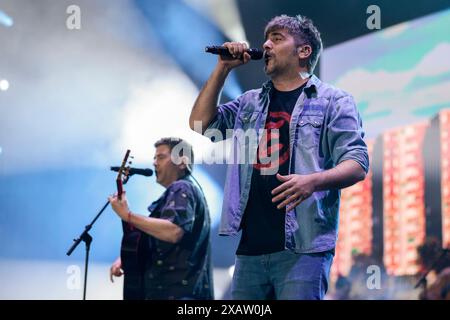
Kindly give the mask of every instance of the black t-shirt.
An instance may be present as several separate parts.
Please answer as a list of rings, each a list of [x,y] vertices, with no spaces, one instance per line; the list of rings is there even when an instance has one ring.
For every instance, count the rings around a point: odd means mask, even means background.
[[[241,255],[258,255],[276,252],[284,250],[285,246],[285,210],[276,208],[277,203],[272,203],[272,196],[271,191],[281,184],[274,174],[264,174],[264,170],[278,166],[278,171],[272,170],[283,175],[289,174],[289,126],[291,114],[300,95],[305,85],[305,84],[292,91],[279,91],[274,88],[272,93],[265,127],[266,133],[262,138],[258,147],[257,163],[253,165],[253,172],[248,202],[241,222],[242,236],[236,254]],[[279,150],[278,160],[268,162],[263,160],[261,164],[260,156],[270,157],[275,148]],[[275,136],[271,133],[271,129],[279,129],[279,136],[278,145],[272,145],[271,142]]]

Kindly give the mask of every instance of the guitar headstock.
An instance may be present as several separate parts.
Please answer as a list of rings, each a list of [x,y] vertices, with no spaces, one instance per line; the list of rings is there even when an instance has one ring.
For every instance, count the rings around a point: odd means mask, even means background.
[[[119,199],[120,201],[123,193],[123,185],[128,181],[130,165],[133,163],[127,159],[131,158],[133,158],[130,154],[130,150],[127,150],[120,167],[118,171],[118,174],[116,179],[118,200]]]

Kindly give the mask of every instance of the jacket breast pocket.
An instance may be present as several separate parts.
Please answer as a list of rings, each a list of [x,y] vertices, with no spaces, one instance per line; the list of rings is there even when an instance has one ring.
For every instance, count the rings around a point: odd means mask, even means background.
[[[255,122],[258,116],[258,112],[254,111],[256,112],[241,112],[238,117],[237,122],[238,122],[238,126],[235,128],[241,128],[245,130],[245,129],[254,128],[255,124]]]
[[[297,125],[297,146],[308,149],[318,146],[320,142],[320,137],[322,129],[323,122],[324,120],[323,115],[302,115],[299,119]]]

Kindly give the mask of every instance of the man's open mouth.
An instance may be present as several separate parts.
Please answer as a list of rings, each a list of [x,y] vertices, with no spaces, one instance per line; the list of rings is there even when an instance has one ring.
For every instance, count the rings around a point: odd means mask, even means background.
[[[272,56],[270,53],[266,52],[264,52],[264,59],[266,66],[270,60],[271,60]]]

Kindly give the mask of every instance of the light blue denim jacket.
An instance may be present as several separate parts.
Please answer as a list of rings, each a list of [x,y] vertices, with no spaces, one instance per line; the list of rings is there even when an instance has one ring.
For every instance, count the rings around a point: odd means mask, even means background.
[[[290,122],[290,157],[289,172],[304,175],[322,171],[332,168],[344,160],[354,159],[367,173],[369,166],[367,147],[363,139],[364,135],[361,119],[352,95],[320,81],[314,74],[309,80],[294,107]],[[335,248],[338,229],[340,193],[338,189],[315,192],[294,209],[286,213],[285,226],[285,247],[299,253],[309,253],[326,251]],[[272,82],[268,81],[259,89],[247,91],[236,99],[218,106],[218,114],[209,124],[208,129],[219,129],[224,137],[227,130],[264,129],[270,101],[270,93],[273,87]],[[228,164],[220,228],[219,235],[234,235],[238,233],[242,217],[248,200],[253,169],[252,163],[248,161],[243,164]],[[243,147],[252,157],[256,155],[257,149],[244,146],[234,135],[232,145],[233,151]]]

